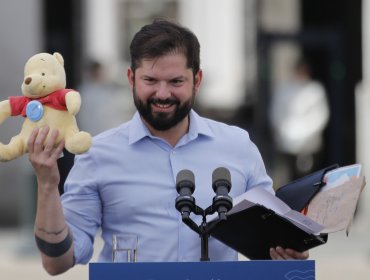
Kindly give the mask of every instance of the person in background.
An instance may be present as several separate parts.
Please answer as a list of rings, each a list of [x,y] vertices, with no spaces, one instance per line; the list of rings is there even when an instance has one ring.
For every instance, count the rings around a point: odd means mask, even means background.
[[[119,125],[123,122],[129,120],[132,116],[134,112],[133,104],[130,95],[126,94],[122,85],[119,85],[110,80],[107,73],[106,68],[103,64],[94,60],[90,60],[86,67],[85,77],[78,89],[81,94],[82,104],[80,112],[76,116],[80,128],[87,131],[94,136],[106,130]]]
[[[63,148],[64,142],[54,146],[58,131],[49,131],[49,127],[34,130],[28,142],[29,158],[36,172],[38,185],[38,198],[35,225],[35,238],[42,257],[44,268],[51,274],[59,274],[78,264],[87,264],[93,255],[93,244],[96,233],[100,228],[104,246],[99,257],[100,262],[110,262],[112,257],[112,235],[117,234],[134,234],[138,236],[138,261],[200,261],[200,237],[182,222],[180,213],[175,209],[176,189],[176,176],[182,169],[191,169],[195,175],[196,188],[194,195],[200,208],[207,206],[214,195],[211,176],[214,169],[221,166],[230,170],[232,182],[230,196],[235,197],[253,188],[263,188],[273,193],[272,182],[266,171],[261,155],[245,130],[199,116],[192,108],[199,93],[203,75],[199,61],[200,46],[197,37],[189,30],[172,21],[156,20],[151,24],[144,26],[134,37],[130,45],[131,63],[127,75],[137,112],[131,120],[94,137],[92,148],[86,153],[78,156],[65,184],[65,191],[61,198],[57,190],[59,175],[56,160]],[[212,261],[232,261],[238,258],[237,252],[211,237],[209,243],[209,256]],[[277,247],[270,250],[271,259],[307,259],[308,252],[297,252],[288,248]],[[47,135],[51,136],[44,144]]]
[[[328,102],[325,90],[322,84],[312,78],[310,65],[305,59],[301,59],[297,63],[294,68],[292,80],[279,87],[272,97],[270,116],[270,121],[278,154],[277,164],[286,163],[289,168],[289,174],[286,182],[293,180],[308,174],[312,171],[319,167],[319,162],[323,145],[323,133],[328,123],[330,114]]]

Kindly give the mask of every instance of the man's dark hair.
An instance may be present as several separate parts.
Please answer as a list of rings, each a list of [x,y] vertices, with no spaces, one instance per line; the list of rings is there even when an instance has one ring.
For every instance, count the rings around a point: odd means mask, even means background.
[[[171,53],[180,53],[184,54],[187,60],[187,67],[192,69],[193,75],[197,74],[200,68],[200,45],[196,36],[188,29],[174,22],[157,18],[153,23],[143,26],[140,31],[136,33],[130,45],[131,65],[133,72],[139,67],[142,59],[152,59]]]

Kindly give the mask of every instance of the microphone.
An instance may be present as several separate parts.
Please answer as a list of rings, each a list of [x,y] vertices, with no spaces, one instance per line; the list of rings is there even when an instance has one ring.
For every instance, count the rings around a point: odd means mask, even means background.
[[[229,170],[223,167],[219,167],[213,171],[212,176],[212,187],[216,195],[213,199],[213,207],[219,214],[219,218],[222,220],[226,220],[226,214],[233,206],[232,198],[228,194],[231,188],[231,175]]]
[[[189,217],[191,212],[193,212],[195,208],[195,199],[192,195],[195,189],[195,178],[193,172],[187,169],[183,169],[177,174],[176,179],[176,189],[179,195],[176,199],[175,204],[176,209],[181,213],[183,218],[185,217]]]

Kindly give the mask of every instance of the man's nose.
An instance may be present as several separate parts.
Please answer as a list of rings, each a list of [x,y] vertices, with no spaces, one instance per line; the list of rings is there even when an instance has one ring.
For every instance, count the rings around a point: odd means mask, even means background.
[[[156,93],[156,97],[161,99],[165,99],[170,97],[171,96],[171,92],[170,88],[167,83],[161,82],[163,83],[159,83]]]

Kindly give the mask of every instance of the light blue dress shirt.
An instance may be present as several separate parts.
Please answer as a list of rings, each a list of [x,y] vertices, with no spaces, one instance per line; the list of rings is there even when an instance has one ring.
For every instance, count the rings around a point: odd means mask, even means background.
[[[112,259],[112,234],[138,234],[138,261],[200,261],[201,249],[199,235],[182,222],[180,213],[175,209],[175,200],[178,195],[175,185],[177,173],[184,168],[194,172],[196,189],[193,195],[196,200],[196,204],[204,209],[211,205],[214,194],[212,187],[212,172],[220,166],[230,169],[232,185],[230,196],[235,197],[254,187],[261,187],[273,192],[271,179],[267,174],[259,151],[249,138],[248,134],[245,130],[201,117],[191,110],[189,132],[182,137],[175,147],[159,138],[152,136],[142,121],[138,113],[128,122],[94,137],[92,148],[86,153],[78,156],[65,184],[65,192],[61,198],[67,223],[73,231],[76,263],[88,263],[93,253],[93,244],[96,233],[101,227],[104,246],[98,260],[109,263]],[[211,261],[237,260],[237,253],[211,237],[209,241],[209,256]],[[193,215],[193,220],[199,225],[202,217]]]

